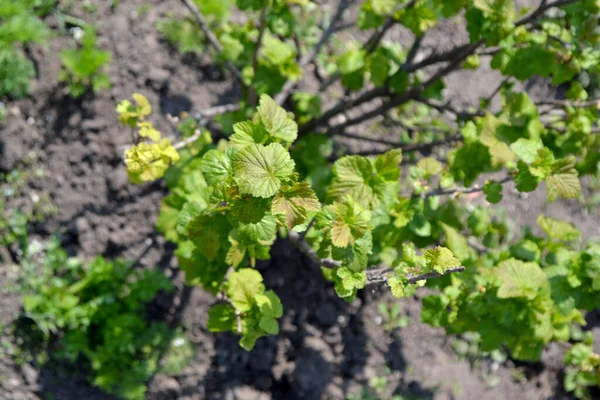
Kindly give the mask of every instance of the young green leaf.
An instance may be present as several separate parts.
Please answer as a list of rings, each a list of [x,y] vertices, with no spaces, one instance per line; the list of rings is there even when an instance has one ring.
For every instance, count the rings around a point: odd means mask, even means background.
[[[269,198],[275,195],[280,188],[283,180],[290,178],[294,170],[294,161],[292,161],[289,154],[281,144],[273,143],[267,146],[258,145],[258,144],[251,145],[233,155],[233,161],[234,179],[239,186],[242,193],[247,193],[257,197]]]
[[[282,188],[273,199],[271,210],[274,214],[285,214],[286,224],[289,231],[295,226],[304,222],[307,218],[310,212],[315,212],[320,210],[320,203],[316,195],[308,183],[304,182],[298,182],[291,186]]]
[[[265,288],[261,274],[257,270],[246,268],[244,268],[237,271],[230,272],[227,290],[227,294],[236,310],[243,313],[251,310],[255,303],[255,299],[257,295],[264,293]]]

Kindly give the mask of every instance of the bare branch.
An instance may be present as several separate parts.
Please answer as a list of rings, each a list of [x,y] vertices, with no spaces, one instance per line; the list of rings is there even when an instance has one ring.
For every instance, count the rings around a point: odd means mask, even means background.
[[[336,30],[336,25],[341,18],[345,10],[348,6],[348,0],[341,0],[338,6],[337,10],[332,19],[331,22],[327,28],[323,33],[320,39],[311,50],[311,51],[304,55],[299,64],[300,69],[304,70],[306,66],[313,62],[323,45],[328,41],[330,37]],[[296,85],[296,82],[288,80],[284,85],[280,93],[276,95],[274,101],[281,106],[287,99]]]
[[[261,48],[263,37],[267,26],[266,22],[266,14],[268,7],[264,6],[261,11],[259,19],[259,35],[257,39],[257,43],[252,55],[251,62],[252,69],[254,74],[256,74],[256,69],[257,69],[259,53]],[[248,91],[248,105],[253,108],[256,105],[257,97],[256,89],[254,87],[250,87]]]
[[[416,2],[416,0],[412,0],[408,2],[400,4],[392,11],[384,23],[377,29],[373,33],[362,46],[362,50],[368,54],[372,53],[380,42],[387,31],[396,23],[395,14],[400,10],[412,7]],[[319,93],[325,90],[342,77],[339,71],[332,75],[321,84],[319,88]]]
[[[200,26],[206,37],[209,42],[216,51],[219,54],[223,53],[223,48],[221,44],[218,39],[210,29],[204,17],[196,5],[192,0],[181,0],[191,12]],[[239,69],[235,65],[229,61],[226,61],[226,65],[227,67],[241,84],[241,85],[245,87],[247,86],[244,81],[243,76]]]
[[[423,194],[414,194],[413,197],[418,198],[416,197],[426,198],[434,196],[451,195],[457,194],[459,193],[464,194],[468,194],[475,193],[483,191],[483,187],[476,185],[472,186],[474,187],[466,188],[455,188],[443,189],[441,188],[422,193]],[[493,181],[502,185],[513,180],[513,176],[508,176],[498,181]]]
[[[290,231],[287,236],[291,242],[298,247],[299,250],[311,259],[316,264],[328,268],[336,268],[342,266],[341,262],[329,258],[325,259],[320,259],[316,252],[303,238],[300,234],[294,231]],[[366,287],[384,284],[387,281],[388,275],[392,272],[390,268],[385,266],[381,266],[376,268],[367,269],[367,278]],[[419,281],[443,276],[452,273],[461,272],[465,270],[464,266],[447,269],[444,274],[433,272],[415,275],[410,274],[406,275],[408,283],[413,284]]]
[[[215,106],[207,109],[203,111],[197,113],[192,117],[197,120],[198,124],[198,128],[193,135],[173,145],[174,149],[181,149],[194,142],[200,137],[202,133],[202,129],[205,125],[208,119],[225,113],[238,110],[241,106],[238,104],[227,104],[225,105]]]
[[[542,16],[544,12],[551,8],[557,8],[574,3],[582,1],[583,0],[557,0],[550,3],[546,0],[542,0],[539,5],[537,9],[527,16],[523,17],[515,23],[515,26],[519,26],[527,24],[533,22],[537,19]]]
[[[600,99],[593,99],[585,101],[580,101],[558,100],[553,99],[549,100],[544,100],[536,102],[536,106],[549,106],[567,108],[571,107],[574,108],[580,108],[595,107],[600,109]]]

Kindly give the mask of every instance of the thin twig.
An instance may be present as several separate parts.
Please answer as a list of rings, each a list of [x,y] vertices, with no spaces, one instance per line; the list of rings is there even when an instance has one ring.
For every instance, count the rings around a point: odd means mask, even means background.
[[[416,198],[420,197],[422,198],[426,198],[434,196],[451,195],[457,194],[459,193],[464,194],[468,194],[475,193],[483,191],[484,187],[481,187],[477,185],[472,186],[474,187],[464,188],[459,187],[457,188],[444,189],[440,188],[419,194],[414,194],[413,197]],[[513,176],[508,176],[498,181],[494,181],[495,183],[504,184],[513,180]]]
[[[562,100],[558,100],[552,99],[554,100],[544,100],[536,102],[536,106],[549,106],[566,108],[570,107],[575,108],[580,108],[595,107],[600,109],[600,99],[592,99],[585,101],[576,101]]]
[[[311,259],[311,261],[320,266],[328,268],[337,268],[342,266],[341,262],[329,258],[323,259],[319,258],[315,250],[295,231],[290,231],[288,234],[288,238],[293,244],[297,246],[299,250]],[[392,272],[390,268],[385,266],[379,266],[379,267],[366,270],[367,277],[366,286],[373,286],[382,284],[386,282],[388,277],[388,274]],[[460,267],[450,268],[446,270],[443,274],[437,272],[433,272],[415,275],[409,274],[406,276],[408,283],[413,284],[419,281],[443,276],[452,273],[461,272],[465,270],[465,267],[461,266]]]
[[[240,104],[235,104],[231,103],[233,104],[229,104],[214,106],[194,114],[194,118],[198,120],[202,118],[211,118],[223,114],[230,112],[237,111],[240,109]]]
[[[539,18],[546,11],[551,8],[556,8],[578,2],[583,0],[558,0],[548,4],[547,0],[542,0],[540,4],[537,9],[527,16],[523,17],[515,23],[516,27],[527,24],[532,22]]]
[[[259,21],[259,34],[256,45],[252,55],[251,64],[253,73],[256,75],[256,73],[258,62],[258,58],[264,34],[267,26],[266,21],[266,14],[268,7],[265,5],[262,9],[260,14]],[[252,108],[256,105],[257,97],[256,91],[254,87],[250,87],[248,91],[248,105]]]
[[[207,39],[212,46],[216,51],[219,54],[223,53],[224,49],[218,39],[215,35],[211,30],[206,21],[204,17],[196,5],[192,0],[181,0],[191,12],[200,26]],[[226,66],[234,75],[244,88],[246,85],[243,76],[239,69],[230,61],[226,61]]]
[[[205,125],[208,119],[225,113],[239,110],[240,106],[239,104],[227,104],[223,105],[215,106],[194,114],[193,118],[197,120],[198,124],[198,127],[192,136],[181,141],[172,146],[176,149],[181,149],[194,142],[200,137],[202,133],[202,129]]]
[[[335,13],[329,25],[311,51],[304,55],[299,64],[300,70],[305,70],[306,66],[313,62],[323,45],[328,41],[330,37],[336,30],[336,24],[341,18],[345,10],[348,6],[348,0],[341,0]],[[287,99],[296,85],[296,81],[288,80],[281,89],[280,93],[276,95],[274,101],[281,106]]]
[[[392,11],[384,23],[377,29],[373,33],[362,46],[362,50],[369,54],[375,50],[387,31],[396,23],[395,15],[398,11],[412,7],[416,2],[416,0],[412,0],[408,2],[400,4]],[[341,78],[341,73],[337,71],[322,83],[319,88],[319,92],[326,90],[331,85]]]

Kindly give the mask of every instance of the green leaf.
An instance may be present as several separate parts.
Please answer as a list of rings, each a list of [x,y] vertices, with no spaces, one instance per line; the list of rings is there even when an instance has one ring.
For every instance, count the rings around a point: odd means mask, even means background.
[[[275,335],[279,333],[279,325],[275,318],[280,318],[283,314],[283,308],[279,298],[271,289],[263,294],[256,296],[256,302],[262,315],[261,316],[259,322],[259,327],[269,334],[273,334]]]
[[[394,149],[376,157],[374,163],[375,169],[378,175],[380,175],[384,180],[389,181],[396,182],[399,180],[401,172],[400,164],[402,160],[402,153],[401,149]]]
[[[467,239],[451,226],[442,223],[442,227],[446,236],[446,243],[449,249],[459,260],[463,261],[469,259],[472,255],[472,251]]]
[[[556,161],[552,166],[552,171],[550,176],[546,178],[546,183],[548,200],[551,202],[555,200],[560,196],[564,198],[577,198],[581,193],[581,186],[576,169],[574,168],[575,162],[575,158],[571,155],[570,157]]]
[[[439,174],[442,170],[442,165],[439,161],[432,157],[427,157],[420,159],[416,166],[423,171],[423,177],[426,179],[432,176]]]
[[[454,255],[449,249],[441,246],[437,246],[437,247],[423,251],[423,255],[426,261],[427,268],[430,270],[435,271],[441,274],[445,273],[447,269],[457,267],[461,265],[461,262]]]
[[[533,140],[521,138],[515,142],[510,145],[511,150],[517,155],[517,157],[527,163],[533,163],[537,159],[538,155],[538,150],[544,146],[540,140]]]
[[[213,185],[217,183],[227,181],[232,175],[232,170],[231,159],[232,151],[223,152],[216,150],[209,150],[202,158],[201,170],[208,184]]]
[[[298,131],[298,126],[294,120],[288,116],[287,112],[283,108],[276,104],[272,98],[265,94],[260,96],[260,103],[258,109],[258,115],[266,130],[271,136],[278,138],[290,143],[296,140]]]
[[[504,298],[523,297],[532,300],[537,297],[540,289],[548,287],[548,280],[543,271],[537,263],[529,262],[525,262],[512,258],[499,263],[493,270],[494,274],[498,279],[500,284],[497,294],[498,298]]]
[[[400,279],[394,276],[390,276],[387,281],[387,283],[391,290],[392,294],[395,298],[402,298],[406,297],[405,286],[406,286],[404,282]]]
[[[447,308],[449,304],[449,300],[447,296],[443,295],[429,295],[422,298],[422,307],[421,317],[422,321],[435,327],[439,327],[447,325],[448,321],[448,316],[449,314]]]
[[[333,245],[342,248],[355,243],[355,241],[364,236],[370,229],[369,223],[371,218],[371,213],[367,210],[363,209],[360,205],[348,197],[343,203],[336,203],[326,209],[333,210],[336,216],[331,226],[331,238]]]
[[[277,218],[272,215],[265,215],[258,223],[240,223],[238,229],[240,236],[250,243],[260,242],[261,243],[272,243],[276,238]]]
[[[516,187],[519,192],[532,192],[537,188],[538,184],[538,178],[532,174],[528,166],[523,161],[519,161],[517,165],[518,167],[518,171],[514,178]]]
[[[262,144],[268,139],[268,134],[263,126],[250,121],[242,121],[244,122],[239,122],[233,125],[234,134],[230,138],[230,143],[235,147],[239,149],[245,148],[253,144]]]
[[[382,177],[377,175],[372,163],[368,158],[359,156],[345,156],[336,161],[333,166],[334,178],[329,188],[328,195],[334,199],[340,199],[348,195],[360,204],[365,207],[377,206],[384,195],[386,188],[386,183]]]
[[[320,210],[320,203],[316,195],[308,183],[304,182],[299,182],[290,187],[285,187],[277,193],[272,203],[271,210],[274,214],[285,214],[287,227],[289,231],[295,226],[304,222],[307,218],[309,213]]]
[[[199,215],[190,222],[187,227],[187,233],[190,239],[201,253],[210,261],[213,261],[217,257],[220,246],[220,232],[221,226],[217,225],[223,221],[223,216]]]
[[[251,310],[255,302],[255,297],[260,294],[264,293],[265,289],[262,276],[258,271],[249,268],[245,268],[230,273],[227,290],[227,294],[236,310],[240,312],[246,312]]]
[[[239,220],[241,222],[245,224],[254,224],[260,222],[271,207],[271,202],[267,199],[260,198],[249,196],[245,196],[232,202],[231,207],[232,212]]]
[[[502,192],[503,188],[501,184],[493,181],[488,181],[484,186],[483,191],[486,195],[486,200],[490,203],[495,204],[501,201],[503,197]]]
[[[564,241],[572,241],[577,239],[580,237],[581,233],[574,225],[568,222],[564,221],[557,220],[541,215],[537,219],[537,223],[542,229],[550,238],[559,240]]]
[[[212,306],[208,312],[208,322],[207,327],[209,331],[214,332],[220,332],[233,331],[236,327],[236,321],[235,310],[231,307],[227,305],[223,304],[218,304],[213,306]]]
[[[360,272],[356,272],[352,271],[345,267],[341,267],[337,270],[336,274],[340,281],[343,288],[349,291],[356,289],[363,289],[365,285],[367,276],[365,271]]]
[[[403,70],[400,69],[390,77],[389,86],[397,93],[403,93],[408,86],[409,82],[409,74]]]
[[[246,246],[240,242],[240,239],[237,230],[234,230],[228,239],[231,245],[226,255],[225,262],[230,265],[236,268],[240,265],[243,260],[246,253]]]
[[[240,151],[233,156],[233,162],[234,178],[239,186],[242,193],[248,193],[254,196],[259,197],[267,198],[275,195],[280,188],[282,180],[290,177],[294,171],[294,161],[292,161],[289,154],[281,144],[273,143],[267,146],[258,145],[258,144],[251,145]]]
[[[345,75],[350,74],[363,68],[365,63],[364,52],[358,49],[351,49],[342,54],[338,60],[338,66],[340,70],[341,74]]]
[[[396,0],[371,0],[370,3],[372,11],[377,15],[386,16],[391,13],[394,9],[398,1]]]

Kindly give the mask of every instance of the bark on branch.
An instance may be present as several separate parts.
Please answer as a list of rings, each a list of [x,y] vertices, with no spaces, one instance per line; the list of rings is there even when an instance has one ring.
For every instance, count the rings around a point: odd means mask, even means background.
[[[304,254],[314,263],[325,268],[336,268],[342,266],[341,262],[328,258],[323,259],[318,256],[316,252],[304,239],[301,234],[291,230],[288,234],[289,240]],[[381,285],[386,282],[389,275],[393,271],[389,268],[385,266],[366,270],[367,278],[366,287],[371,287]],[[407,283],[414,284],[419,281],[435,278],[447,275],[453,273],[465,271],[465,266],[460,266],[448,269],[443,274],[436,272],[432,272],[414,275],[410,274],[406,275]]]

